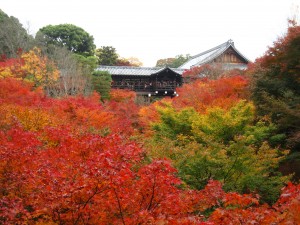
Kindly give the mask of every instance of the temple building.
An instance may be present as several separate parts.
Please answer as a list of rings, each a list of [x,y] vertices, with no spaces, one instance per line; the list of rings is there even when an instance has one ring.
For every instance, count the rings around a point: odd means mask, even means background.
[[[176,96],[176,88],[182,85],[182,74],[184,71],[184,69],[177,69],[165,67],[166,68],[150,67],[140,67],[118,66],[99,66],[96,71],[107,71],[112,77],[112,88],[123,89],[127,89],[135,91],[138,95],[157,96]]]
[[[201,53],[191,57],[189,60],[179,67],[181,69],[191,69],[192,67],[199,66],[206,64],[217,64],[222,66],[222,68],[226,70],[237,69],[245,70],[247,67],[247,65],[250,61],[244,56],[235,48],[234,43],[232,40],[228,40],[228,41],[222,44]]]
[[[186,62],[178,68],[172,68],[166,67],[162,68],[154,67],[140,67],[118,66],[100,66],[95,70],[100,71],[107,71],[112,77],[112,88],[134,90],[138,95],[147,96],[169,96],[173,97],[177,95],[176,88],[182,85],[183,81],[182,76],[183,72],[193,67],[208,64],[212,64],[221,65],[223,69],[227,70],[234,69],[239,69],[243,70],[247,68],[247,65],[250,61],[245,57],[236,49],[232,40],[228,41],[215,47],[192,57]]]

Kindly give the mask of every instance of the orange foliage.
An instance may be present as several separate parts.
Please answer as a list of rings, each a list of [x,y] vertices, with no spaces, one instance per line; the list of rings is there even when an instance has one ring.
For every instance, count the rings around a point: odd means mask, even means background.
[[[198,79],[204,78],[204,77],[212,79],[215,79],[222,76],[223,75],[225,71],[222,68],[221,64],[216,64],[212,65],[206,64],[205,65],[192,67],[191,69],[187,70],[184,71],[182,75],[185,81],[188,82],[194,81]]]
[[[299,215],[300,209],[300,184],[296,185],[291,184],[290,182],[282,191],[282,193],[279,199],[275,205],[276,210],[282,213],[279,216],[281,220],[281,224],[300,224],[300,213]]]
[[[111,89],[110,96],[110,100],[112,101],[119,102],[123,102],[134,101],[136,96],[136,93],[134,91],[118,89],[113,89],[112,91]]]
[[[258,199],[252,196],[248,195],[241,195],[234,193],[226,193],[223,200],[225,208],[219,208],[212,213],[209,220],[217,224],[262,224],[266,225],[273,224],[300,224],[299,208],[300,210],[300,185],[294,185],[289,182],[288,186],[283,189],[280,199],[271,207],[265,204],[261,206],[258,202]]]
[[[116,89],[112,90],[110,95],[111,97],[110,101],[105,103],[105,111],[110,113],[113,117],[110,124],[111,124],[110,128],[111,128],[113,132],[116,132],[128,135],[135,133],[138,125],[138,113],[139,107],[135,103],[136,92],[125,90]]]
[[[160,120],[160,116],[157,110],[157,108],[164,105],[164,102],[167,100],[163,100],[161,101],[157,101],[147,106],[145,106],[141,107],[138,113],[139,115],[139,123],[142,128],[143,128],[143,132],[147,132],[149,134],[153,133],[154,131],[151,130],[151,124],[159,121]],[[146,133],[145,135],[147,135]]]
[[[9,59],[3,58],[1,62],[0,60],[0,78],[11,77],[22,79],[26,77],[26,73],[22,68],[22,67],[24,64],[24,60],[21,58],[11,58]]]
[[[223,224],[300,224],[300,185],[289,184],[282,192],[280,199],[272,206],[260,205],[258,197],[224,192],[220,182],[211,180],[203,190],[198,191],[180,187],[182,183],[170,161],[161,158],[150,163],[143,158],[145,152],[135,143],[128,138],[135,133],[139,123],[147,126],[158,119],[156,108],[166,102],[158,102],[140,110],[134,103],[135,93],[118,90],[112,92],[112,100],[101,106],[99,95],[70,97],[59,99],[52,99],[44,95],[40,89],[33,89],[33,85],[11,78],[2,78],[0,84],[0,224],[187,224],[200,224],[204,225]],[[230,107],[246,95],[247,79],[237,76],[212,81],[208,80],[200,81],[184,86],[178,90],[180,97],[169,100],[177,108],[189,106],[195,107],[198,112],[205,112],[209,106]],[[144,117],[139,121],[138,116]]]
[[[41,49],[35,48],[28,52],[20,53],[19,58],[13,59],[4,59],[0,64],[0,78],[12,77],[25,80],[31,82],[36,86],[43,86],[48,85],[57,80],[59,75],[59,72],[55,65],[46,57],[41,54]]]
[[[46,222],[76,224],[78,220],[80,224],[125,224],[156,223],[189,224],[210,224],[201,221],[202,217],[190,215],[193,209],[201,205],[201,200],[208,192],[200,194],[184,191],[176,187],[182,183],[175,175],[176,171],[167,160],[159,160],[138,169],[133,166],[141,161],[141,150],[136,144],[125,141],[119,136],[114,135],[103,138],[98,135],[73,133],[67,126],[63,129],[48,128],[44,130],[43,135],[47,136],[48,141],[55,144],[48,146],[39,141],[40,133],[24,131],[21,127],[16,126],[11,129],[0,133],[0,141],[1,145],[0,152],[1,157],[0,170],[2,192],[0,197],[2,215],[1,219],[4,224],[21,223]],[[191,207],[186,200],[187,195],[199,196],[197,206]],[[208,200],[209,196],[204,197]]]
[[[298,74],[296,70],[292,71],[288,71],[293,68],[289,68],[289,67],[291,63],[297,65],[299,65],[299,61],[298,61],[294,58],[299,56],[299,51],[297,55],[291,55],[295,53],[292,51],[298,51],[300,32],[300,26],[296,26],[295,24],[291,24],[287,31],[287,34],[280,38],[276,41],[274,42],[272,47],[269,47],[268,51],[266,53],[263,57],[259,58],[257,62],[260,62],[263,67],[281,66],[280,67],[282,72],[287,71]]]
[[[259,204],[258,199],[253,197],[253,196],[246,194],[242,195],[235,193],[226,193],[224,201],[225,201],[224,206],[231,206],[246,207],[252,205],[257,205]]]
[[[207,108],[214,106],[220,107],[226,109],[230,108],[235,104],[241,99],[247,97],[247,89],[248,81],[245,77],[239,76],[234,76],[232,77],[227,77],[221,78],[217,80],[199,80],[194,82],[190,84],[186,84],[182,87],[178,88],[177,92],[179,95],[179,97],[173,99],[173,104],[176,108],[193,107],[200,113],[205,113]]]
[[[8,78],[0,80],[0,112],[2,116],[0,119],[0,126],[7,127],[11,124],[18,122],[27,130],[40,130],[50,126],[55,127],[65,125],[70,125],[74,127],[74,129],[88,130],[92,128],[100,131],[108,129],[110,125],[113,126],[112,119],[115,115],[112,113],[105,111],[101,104],[99,95],[96,93],[88,97],[79,96],[77,97],[68,97],[60,99],[55,99],[47,98],[40,89],[33,89],[31,84],[20,81],[11,78]]]
[[[25,82],[24,82],[11,78],[0,79],[0,104],[7,103],[14,103],[14,104],[26,106],[37,105],[41,103],[45,100],[45,95],[44,95],[42,90],[41,89],[37,89],[33,90],[32,85],[31,83]]]
[[[40,107],[33,107],[10,105],[6,104],[2,104],[1,106],[0,104],[0,114],[2,115],[0,119],[0,126],[4,127],[10,124],[16,123],[16,122],[21,124],[24,129],[34,131],[40,130],[48,126],[56,126],[57,124],[61,124],[63,123],[62,118],[57,117],[52,115],[52,113],[47,111]]]

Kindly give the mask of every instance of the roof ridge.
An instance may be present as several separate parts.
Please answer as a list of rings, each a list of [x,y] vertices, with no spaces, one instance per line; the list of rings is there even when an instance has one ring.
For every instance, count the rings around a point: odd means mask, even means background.
[[[193,56],[186,62],[180,66],[181,68],[185,66],[187,64],[192,60],[197,58],[201,56],[209,53],[218,49],[224,48],[225,46],[225,51],[231,44],[232,46],[233,42],[230,38],[229,40],[215,47],[200,53],[194,56]],[[208,56],[201,61],[203,61],[207,60],[207,59],[212,56]],[[223,50],[222,52],[224,52]],[[193,64],[192,66],[194,66]]]
[[[217,49],[228,45],[229,44],[230,46],[232,42],[233,43],[231,39],[217,46],[205,51],[200,53],[196,55],[191,57],[190,59],[196,58],[209,52],[213,51]]]
[[[109,68],[121,68],[126,69],[124,68],[133,69],[161,69],[161,67],[144,67],[128,66],[118,66],[114,65],[116,66],[102,65],[98,65],[97,68],[99,67],[106,68],[104,67]]]
[[[249,59],[242,54],[241,55],[240,51],[238,51],[236,47],[233,45],[232,46],[237,53],[242,57],[246,60],[245,61],[251,62]]]
[[[225,52],[229,47],[233,47],[235,51],[236,50],[239,53],[234,46],[234,41],[233,43],[232,39],[229,39],[228,41],[222,44],[221,44],[219,48],[221,49],[221,47],[225,47],[224,49],[213,56],[213,57],[210,55],[201,61],[205,61],[208,62],[211,61],[207,59],[212,58],[216,58]],[[215,50],[217,49],[216,47]]]
[[[156,70],[160,70],[168,68],[169,69],[174,70],[178,69],[179,70],[184,70],[181,68],[175,68],[166,66],[164,67],[143,67],[127,66],[116,66],[102,65],[98,65],[97,68],[112,68],[127,69],[147,69]]]
[[[241,58],[243,60],[247,63],[251,61],[248,59],[242,54],[237,50],[232,39],[229,39],[229,40],[217,46],[206,51],[200,53],[192,57],[186,62],[179,67],[179,68],[183,68],[187,69],[197,65],[200,65],[212,62],[212,60],[220,56],[221,55],[230,48],[232,48]]]

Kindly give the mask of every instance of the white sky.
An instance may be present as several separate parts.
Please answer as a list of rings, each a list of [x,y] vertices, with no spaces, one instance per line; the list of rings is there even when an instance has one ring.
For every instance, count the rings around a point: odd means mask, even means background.
[[[94,41],[97,47],[106,46],[114,46],[121,57],[137,57],[143,62],[144,66],[155,66],[157,59],[172,57],[181,54],[188,54],[195,55],[232,39],[235,43],[236,48],[245,56],[252,61],[261,56],[274,41],[285,33],[287,26],[287,19],[295,14],[295,6],[300,6],[300,0],[0,0],[0,8],[10,16],[18,18],[25,28],[29,28],[32,35],[42,27],[50,24],[54,25],[68,23],[73,24],[82,28],[94,37]]]

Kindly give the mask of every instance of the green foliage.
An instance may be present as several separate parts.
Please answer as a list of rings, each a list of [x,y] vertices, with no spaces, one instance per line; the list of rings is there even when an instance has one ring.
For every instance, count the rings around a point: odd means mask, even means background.
[[[106,100],[110,98],[110,96],[109,94],[111,89],[111,85],[112,79],[110,74],[106,71],[96,71],[93,73],[92,80],[92,81],[94,89],[95,90],[100,93],[101,97],[101,100]]]
[[[156,132],[156,137],[158,140],[162,136],[172,139],[176,139],[178,135],[190,136],[191,135],[192,125],[192,120],[197,114],[197,112],[192,108],[185,108],[181,111],[177,113],[176,114],[176,110],[169,104],[166,104],[165,107],[159,109],[159,112],[161,116],[161,123],[157,123],[153,125],[153,128]]]
[[[7,14],[0,9],[0,22],[3,22],[4,19],[9,18]]]
[[[249,104],[244,101],[240,101],[240,102],[230,109],[231,110],[226,111],[220,108],[210,108],[206,114],[199,115],[193,122],[193,132],[198,142],[207,144],[205,140],[212,136],[213,136],[215,140],[227,144],[236,136],[244,133],[245,126],[249,124],[253,120],[254,116],[253,105]]]
[[[262,58],[258,59],[254,65],[254,69],[250,70],[250,75],[253,79],[252,98],[258,110],[258,114],[261,116],[269,115],[278,128],[278,134],[285,135],[288,139],[283,139],[278,143],[285,147],[290,147],[292,151],[299,151],[300,143],[299,139],[300,131],[300,82],[299,78],[300,54],[300,26],[290,26],[288,30],[287,34],[274,43],[274,46],[269,48],[268,52]]]
[[[171,67],[176,68],[177,68],[183,64],[188,61],[191,56],[188,54],[185,55],[185,56],[181,54],[179,56],[178,54],[175,58],[175,59],[172,64]]]
[[[86,57],[82,55],[78,54],[74,54],[74,58],[78,61],[80,67],[84,69],[82,70],[88,70],[91,75],[97,67],[97,57],[93,56],[88,56]]]
[[[167,105],[159,109],[160,117],[160,122],[153,124],[153,128],[156,132],[152,143],[155,150],[151,153],[154,158],[157,152],[162,152],[158,157],[164,155],[171,158],[179,171],[180,177],[190,186],[197,189],[202,189],[210,179],[215,179],[223,182],[225,190],[236,191],[243,193],[255,192],[262,196],[262,201],[273,202],[276,200],[287,177],[282,177],[276,173],[279,162],[282,158],[277,149],[272,149],[266,141],[271,137],[275,127],[266,121],[255,121],[253,104],[241,101],[227,110],[216,107],[209,108],[205,114],[199,114],[192,108],[186,108],[176,111],[171,105]],[[266,190],[271,187],[270,191],[273,195],[268,195]],[[251,182],[254,179],[256,183]]]
[[[43,45],[49,47],[52,45],[63,47],[67,47],[67,49],[75,53],[80,54],[86,56],[93,56],[95,48],[94,42],[94,38],[81,28],[71,24],[61,24],[59,25],[49,25],[42,28],[37,32],[36,39]]]
[[[112,66],[117,64],[118,56],[114,47],[110,46],[102,46],[102,47],[98,49],[97,48],[95,53],[98,58],[98,64],[101,65],[105,65]]]
[[[17,18],[16,18],[12,16],[10,17],[6,14],[0,9],[0,54],[2,55],[6,55],[6,57],[16,57],[20,49],[21,50],[26,51],[30,49],[33,45],[33,37],[29,35]]]
[[[184,57],[184,55],[180,54],[181,55],[178,55],[174,58],[170,58],[162,59],[158,60],[156,64],[157,67],[163,67],[167,66],[173,68],[177,68],[187,61],[190,57],[189,53],[188,55],[187,53]]]

